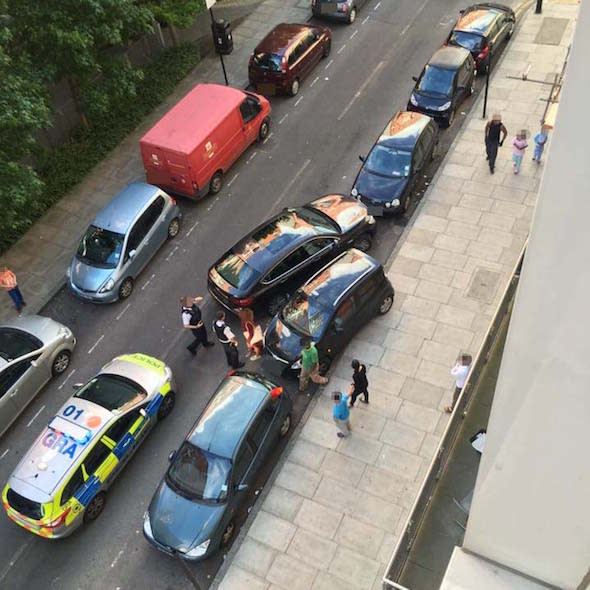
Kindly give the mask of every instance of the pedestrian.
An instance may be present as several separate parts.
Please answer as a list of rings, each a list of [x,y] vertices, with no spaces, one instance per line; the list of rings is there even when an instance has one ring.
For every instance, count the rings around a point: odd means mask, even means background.
[[[348,396],[337,391],[332,392],[333,408],[333,419],[338,429],[337,436],[340,438],[344,438],[350,436],[351,429],[349,417],[350,417],[350,411],[348,405]],[[349,389],[349,395],[352,393],[353,387],[352,384]]]
[[[456,364],[451,370],[451,375],[455,378],[456,384],[451,405],[444,408],[444,412],[451,413],[453,410],[464,386],[471,369],[472,357],[468,354],[461,354]]]
[[[486,123],[485,130],[485,134],[484,138],[485,142],[487,158],[491,175],[494,174],[496,157],[497,157],[498,147],[503,145],[503,143],[507,135],[507,130],[501,119],[501,115],[497,113],[493,115],[491,120]],[[500,140],[500,134],[504,135]]]
[[[259,325],[255,323],[253,311],[248,308],[237,310],[237,314],[240,319],[242,330],[250,356],[250,360],[256,360],[261,357],[263,346],[263,338],[262,331]]]
[[[525,130],[521,130],[512,140],[513,150],[512,154],[513,166],[514,174],[519,174],[523,158],[525,151],[528,146],[526,139],[527,132]]]
[[[307,338],[304,343],[301,360],[301,367],[299,379],[299,392],[303,393],[307,388],[309,380],[317,384],[324,384],[328,383],[328,378],[322,377],[319,373],[319,357],[317,349],[311,339]]]
[[[354,407],[357,397],[362,394],[364,398],[360,401],[366,404],[369,404],[368,383],[366,372],[366,366],[360,363],[357,359],[353,359],[351,364],[353,371],[353,390],[351,396],[350,408]]]
[[[196,355],[197,348],[201,344],[205,347],[209,347],[214,346],[214,343],[209,341],[205,325],[202,319],[202,315],[198,303],[203,300],[203,297],[182,297],[180,301],[181,303],[181,315],[184,329],[190,330],[194,338],[193,342],[188,345],[187,348],[191,354]]]
[[[0,287],[7,291],[13,302],[19,316],[21,315],[23,307],[27,305],[20,291],[15,274],[5,266],[1,266],[0,269]]]
[[[548,140],[548,134],[549,126],[545,125],[542,125],[540,132],[534,136],[534,144],[535,144],[533,157],[532,160],[540,163],[543,152],[546,144]]]
[[[239,358],[238,343],[235,336],[230,328],[225,323],[225,314],[222,310],[217,313],[217,318],[213,325],[213,329],[219,341],[223,346],[228,365],[235,369],[240,368],[244,366],[244,362],[241,362]]]

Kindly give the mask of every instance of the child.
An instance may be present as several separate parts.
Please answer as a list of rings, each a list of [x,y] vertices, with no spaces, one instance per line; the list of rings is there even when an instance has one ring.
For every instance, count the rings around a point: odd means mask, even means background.
[[[534,140],[535,145],[534,150],[534,154],[532,160],[540,163],[544,148],[548,140],[548,131],[549,127],[547,125],[543,125],[540,132],[535,135]]]
[[[517,136],[513,138],[512,142],[513,148],[513,152],[512,156],[513,164],[514,174],[519,174],[522,161],[525,151],[528,146],[526,139],[526,131],[522,130]]]

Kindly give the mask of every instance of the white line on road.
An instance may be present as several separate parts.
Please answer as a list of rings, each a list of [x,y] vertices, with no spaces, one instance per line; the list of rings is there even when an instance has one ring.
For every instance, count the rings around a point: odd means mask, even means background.
[[[9,452],[9,449],[6,449],[2,454],[0,457],[0,460],[4,458]]]
[[[145,289],[155,277],[157,275],[153,274],[151,276],[145,283],[142,287],[141,289],[142,291],[145,290]]]
[[[265,139],[263,142],[263,144],[266,144],[271,137],[272,137],[273,133],[272,131]]]
[[[295,107],[300,103],[303,98],[303,96],[302,96],[297,99],[297,100],[294,104]]]
[[[228,187],[232,185],[234,181],[238,178],[239,174],[240,173],[236,173],[227,184]]]
[[[72,371],[68,374],[64,380],[58,388],[58,390],[61,390],[76,371],[76,369],[72,369]]]
[[[101,335],[94,345],[89,349],[88,354],[91,354],[98,345],[102,340],[104,338],[104,334],[102,335]]]
[[[352,40],[358,33],[358,29],[357,29],[350,35],[349,39]]]
[[[359,89],[345,108],[338,117],[338,121],[341,121],[357,99],[359,98],[372,79],[385,64],[382,60],[371,73]]]
[[[288,116],[288,114],[286,114],[278,121],[279,125],[283,123],[284,121]]]
[[[179,246],[178,245],[174,247],[174,248],[168,255],[165,260],[168,261],[169,261],[176,252],[178,250]],[[130,305],[129,303],[128,305],[121,313],[116,319],[119,320],[121,315],[123,315]]]
[[[256,156],[258,152],[256,151],[248,158],[248,162],[249,162]]]
[[[289,191],[293,185],[305,170],[312,160],[306,159],[302,166],[295,175],[289,182],[285,187],[277,199],[273,204],[271,211],[278,205]]]
[[[345,44],[340,47],[340,48],[337,52],[337,54],[343,53],[341,52],[344,50],[346,46],[346,44]]]
[[[430,1],[431,0],[425,0],[409,23],[405,26],[401,33],[402,37],[416,21],[426,6]]]
[[[365,18],[361,23],[361,24],[365,24],[369,19],[370,17],[368,14]]]
[[[43,405],[32,418],[29,422],[28,421],[27,427],[30,427],[36,419],[42,412],[45,408],[47,406]]]
[[[32,538],[26,542],[16,551],[11,559],[0,575],[0,582],[2,582],[11,569],[20,558],[24,552],[26,550],[33,540]]]
[[[194,229],[198,226],[199,222],[198,219],[189,230],[187,233],[187,237],[190,236],[190,235]],[[236,175],[237,177],[237,174]]]
[[[374,10],[374,11],[378,10],[379,6],[380,8],[381,2],[379,2],[375,5]]]
[[[310,88],[314,86],[317,82],[319,80],[319,76],[317,76],[312,82],[310,85]]]
[[[114,568],[117,563],[123,554],[124,553],[124,549],[121,549],[111,564],[110,568]]]
[[[325,70],[326,70],[333,64],[334,60],[333,59],[325,66]]]

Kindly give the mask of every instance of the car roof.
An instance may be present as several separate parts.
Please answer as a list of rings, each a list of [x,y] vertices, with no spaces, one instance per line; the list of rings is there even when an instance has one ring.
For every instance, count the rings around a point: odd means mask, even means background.
[[[118,233],[125,234],[129,229],[139,214],[144,208],[160,190],[158,187],[142,182],[136,182],[128,185],[113,198],[95,217],[91,225]]]
[[[238,373],[234,375],[228,375],[221,383],[187,438],[190,443],[198,447],[221,457],[232,458],[243,436],[250,424],[269,397],[270,390],[267,384],[254,374],[246,373]]]
[[[467,9],[458,20],[454,30],[459,31],[475,33],[481,35],[485,35],[492,25],[501,11],[493,8],[475,6]]]
[[[140,353],[134,353],[117,357],[103,366],[99,374],[108,374],[117,375],[133,381],[143,387],[149,395],[155,391],[161,384],[165,375],[165,369],[166,365],[161,361],[153,357]]]
[[[47,343],[51,340],[56,337],[59,330],[63,325],[50,318],[38,315],[28,315],[26,316],[12,318],[2,323],[0,329],[5,328],[19,330],[33,335],[44,343]]]
[[[421,113],[410,111],[400,111],[391,119],[376,143],[390,147],[402,148],[410,150],[414,147],[417,141],[426,127],[432,120],[430,117]]]
[[[459,69],[465,60],[471,53],[462,47],[451,46],[447,46],[439,49],[435,52],[429,61],[427,65],[447,69]]]
[[[270,31],[262,41],[256,46],[255,53],[271,53],[279,55],[283,55],[287,50],[303,33],[312,29],[310,25],[294,23],[280,23]]]

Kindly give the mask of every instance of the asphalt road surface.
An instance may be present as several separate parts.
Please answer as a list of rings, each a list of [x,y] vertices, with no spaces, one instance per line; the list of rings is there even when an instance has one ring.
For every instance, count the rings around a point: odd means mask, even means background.
[[[178,447],[228,368],[220,345],[199,352],[195,359],[184,349],[190,338],[181,330],[178,300],[181,295],[207,295],[202,311],[209,326],[218,307],[206,292],[206,272],[211,263],[234,242],[262,220],[286,206],[298,205],[330,192],[348,193],[360,164],[358,154],[366,154],[388,120],[398,110],[406,107],[413,79],[445,37],[465,0],[404,0],[372,1],[360,12],[354,26],[331,24],[334,35],[331,54],[304,83],[297,98],[273,98],[272,133],[264,144],[252,146],[229,172],[222,193],[195,203],[180,200],[185,217],[179,237],[165,245],[142,274],[129,300],[108,306],[97,306],[79,301],[64,288],[41,312],[71,327],[79,341],[67,374],[47,386],[0,442],[0,480],[3,484],[46,422],[72,392],[71,385],[91,378],[105,362],[119,354],[141,351],[164,360],[172,367],[177,383],[177,404],[171,415],[153,431],[108,492],[105,510],[97,521],[60,541],[42,540],[9,521],[3,510],[0,519],[0,588],[7,589],[174,589],[191,586],[181,563],[155,550],[142,537],[142,516],[167,465],[168,453]],[[378,220],[378,234],[371,253],[385,263],[406,223],[407,218]],[[187,565],[202,589],[208,587],[224,555],[219,555],[203,563]],[[442,133],[441,146],[448,147],[464,118],[459,115],[453,128]],[[308,400],[304,395],[297,400],[295,418],[299,418]],[[407,216],[411,215],[426,184],[422,185]],[[268,466],[264,480],[278,456],[280,449]],[[426,175],[431,176],[439,162],[435,161]],[[465,102],[461,111],[468,111],[471,102]]]

